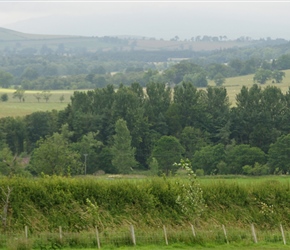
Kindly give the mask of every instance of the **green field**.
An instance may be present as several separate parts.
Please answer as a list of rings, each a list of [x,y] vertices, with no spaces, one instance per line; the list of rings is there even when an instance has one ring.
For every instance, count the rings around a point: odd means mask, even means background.
[[[13,116],[11,117],[24,116],[30,114],[34,112],[41,111],[62,110],[67,106],[70,101],[70,98],[74,91],[72,90],[70,91],[66,90],[50,91],[51,95],[52,94],[48,102],[42,99],[38,102],[34,95],[37,93],[41,93],[41,91],[25,91],[25,102],[21,102],[17,99],[13,99],[13,92],[16,90],[10,89],[0,89],[0,94],[7,93],[9,98],[8,102],[0,102],[0,118],[2,117]],[[63,94],[65,100],[61,103],[60,98]]]

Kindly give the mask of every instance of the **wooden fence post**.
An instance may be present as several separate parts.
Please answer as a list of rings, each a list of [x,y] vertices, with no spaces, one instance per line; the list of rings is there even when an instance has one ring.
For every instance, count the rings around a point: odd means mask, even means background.
[[[253,224],[251,224],[252,233],[254,240],[255,243],[258,243],[256,234],[255,229]]]
[[[164,224],[163,227],[163,228],[165,240],[166,245],[168,245],[168,241],[166,228]]]
[[[229,244],[228,238],[227,237],[227,233],[224,225],[222,225],[223,230],[227,244]]]
[[[134,229],[134,226],[131,224],[130,226],[131,238],[134,246],[136,246],[136,241]]]
[[[96,234],[98,249],[102,248],[100,246],[100,242],[98,229],[96,225],[95,230],[96,230]]]
[[[25,238],[28,239],[28,226],[25,226]]]
[[[196,236],[196,235],[194,227],[192,224],[190,224],[191,226],[192,233],[195,238]]]
[[[59,233],[60,241],[62,241],[62,228],[63,227],[59,226]]]
[[[280,224],[280,228],[283,240],[284,245],[286,245],[286,241],[284,232],[282,224]]]

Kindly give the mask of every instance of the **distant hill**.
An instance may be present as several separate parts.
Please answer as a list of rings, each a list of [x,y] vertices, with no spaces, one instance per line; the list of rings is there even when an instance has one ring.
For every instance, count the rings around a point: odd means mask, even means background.
[[[23,49],[32,48],[39,49],[44,45],[53,49],[57,48],[61,44],[70,49],[82,48],[88,51],[130,51],[134,50],[151,51],[168,51],[183,50],[206,51],[224,49],[235,47],[243,47],[249,45],[249,42],[225,41],[200,41],[196,42],[192,41],[175,41],[159,40],[152,38],[123,36],[109,37],[89,37],[79,36],[57,35],[28,34],[4,28],[0,28],[0,50],[10,48],[14,49],[15,47]]]
[[[92,52],[115,52],[140,51],[151,52],[158,51],[162,52],[167,51],[174,51],[178,52],[187,51],[195,52],[204,51],[218,51],[226,49],[250,46],[262,45],[271,45],[284,44],[289,41],[283,39],[279,40],[250,40],[246,39],[228,40],[223,38],[206,36],[197,41],[187,40],[171,39],[170,41],[161,39],[149,38],[137,36],[136,37],[128,36],[111,36],[99,37],[95,36],[91,37],[63,35],[53,35],[31,34],[24,33],[4,28],[0,28],[0,52],[3,51],[7,53],[12,52],[18,54],[37,54],[45,48],[46,51],[50,50],[55,51],[59,49],[69,54]]]
[[[73,37],[75,36],[53,35],[48,35],[32,34],[28,34],[12,30],[3,28],[0,27],[0,41],[24,41],[31,40],[48,39],[64,38]]]

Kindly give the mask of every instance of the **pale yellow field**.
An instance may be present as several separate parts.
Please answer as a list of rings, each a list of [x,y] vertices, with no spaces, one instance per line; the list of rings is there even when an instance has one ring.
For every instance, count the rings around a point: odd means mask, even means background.
[[[233,106],[235,105],[236,97],[236,96],[240,91],[243,85],[249,88],[254,84],[253,78],[254,76],[253,74],[251,75],[241,76],[237,77],[227,78],[225,84],[222,86],[226,87],[230,102]],[[278,84],[276,83],[273,84],[270,80],[265,85],[259,85],[263,88],[270,85],[279,87],[282,91],[284,94],[289,91],[290,83],[290,70],[285,70],[285,77],[282,82]],[[215,85],[213,81],[209,81],[209,85],[213,86]]]

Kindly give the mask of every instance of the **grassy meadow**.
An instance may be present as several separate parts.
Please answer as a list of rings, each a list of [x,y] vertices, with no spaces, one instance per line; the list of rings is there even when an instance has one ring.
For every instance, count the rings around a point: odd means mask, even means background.
[[[32,91],[26,90],[24,96],[26,102],[20,102],[18,98],[13,98],[14,89],[4,89],[0,88],[0,96],[4,93],[8,94],[8,102],[0,102],[0,118],[10,116],[15,117],[20,116],[24,116],[30,114],[34,112],[41,111],[62,110],[67,106],[74,91],[72,90],[60,90],[50,91],[51,96],[48,102],[45,102],[45,100],[41,99],[38,102],[34,95],[37,93],[41,93],[43,91]],[[61,103],[60,98],[63,94],[64,99]]]

